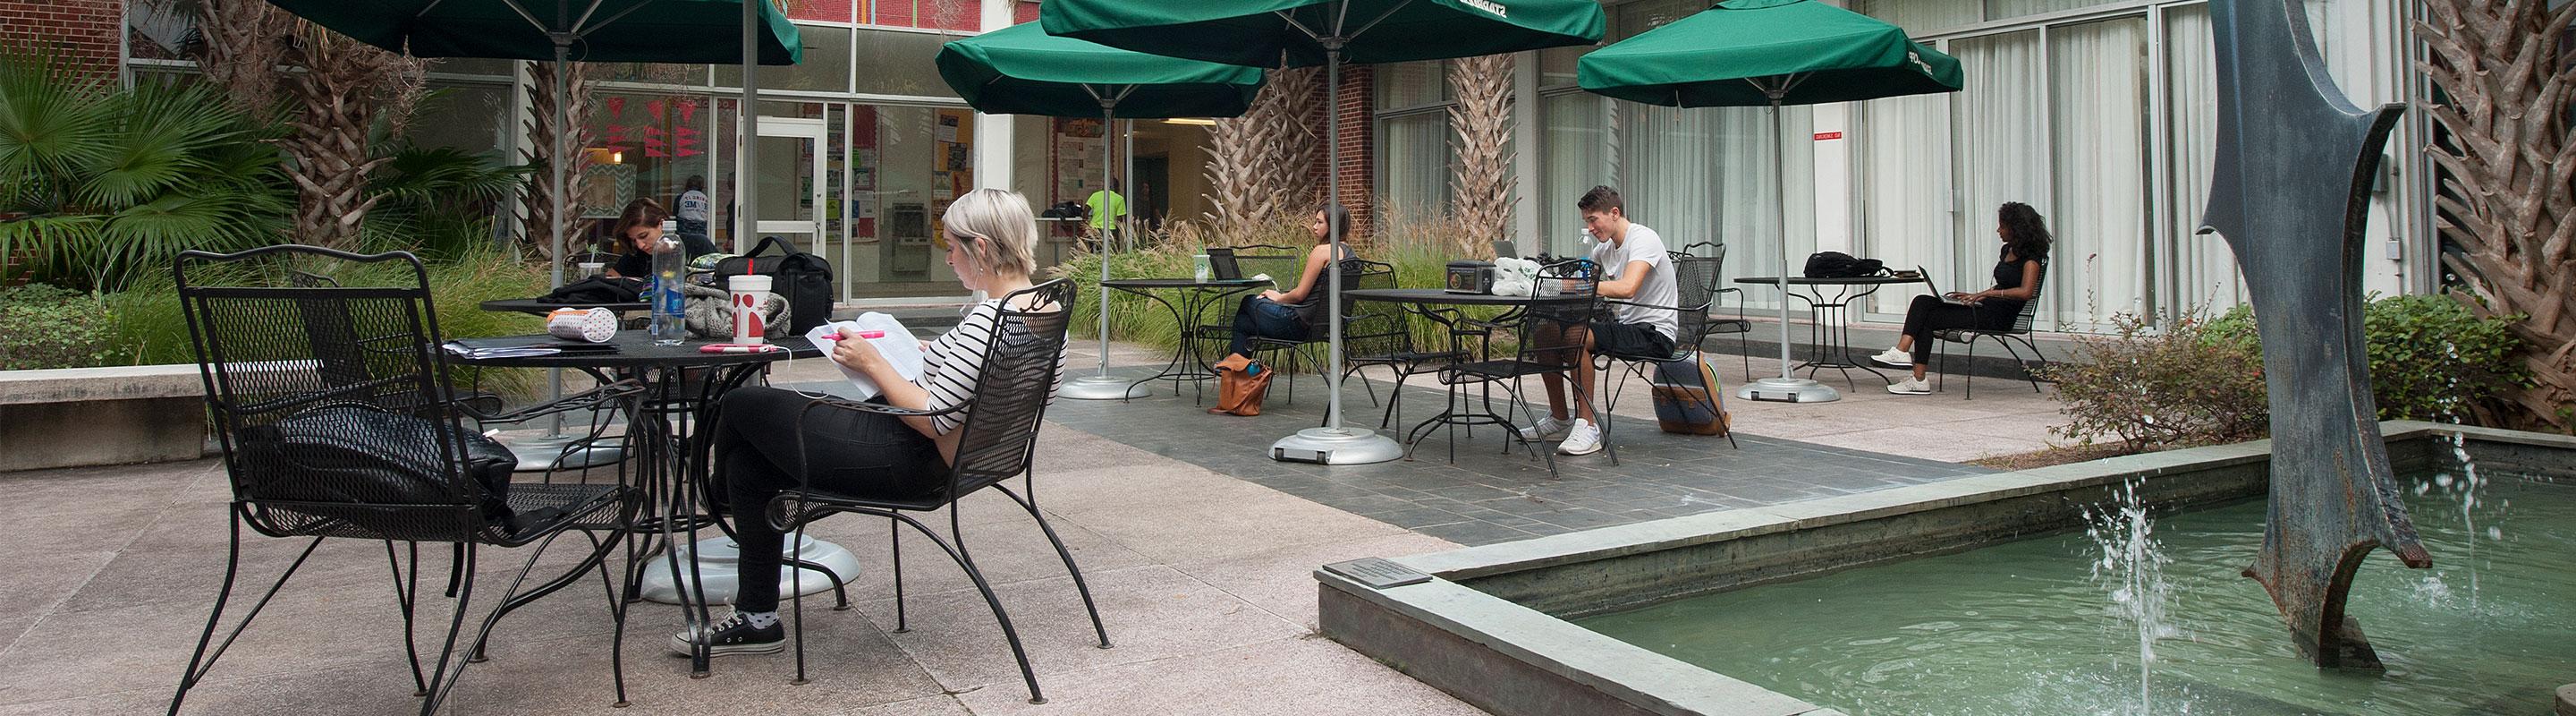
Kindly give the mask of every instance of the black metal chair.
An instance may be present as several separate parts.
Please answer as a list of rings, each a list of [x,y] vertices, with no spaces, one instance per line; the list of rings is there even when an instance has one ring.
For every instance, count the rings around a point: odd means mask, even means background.
[[[783,493],[768,505],[768,517],[778,528],[795,530],[790,545],[801,541],[805,524],[831,513],[849,512],[892,519],[897,631],[907,630],[903,597],[900,536],[907,525],[932,539],[965,571],[995,615],[1030,690],[1032,704],[1045,700],[1009,615],[965,547],[956,502],[987,487],[1004,494],[1028,512],[1051,543],[1071,575],[1089,613],[1102,649],[1111,645],[1085,581],[1066,547],[1034,504],[1033,460],[1038,429],[1061,373],[1075,286],[1062,278],[1003,296],[998,325],[989,339],[969,402],[938,411],[922,411],[824,397],[811,402],[804,410],[847,410],[905,416],[937,416],[964,413],[948,484],[928,494],[900,498],[820,492],[805,484],[795,493]],[[949,540],[907,513],[935,511],[947,509],[951,520]],[[797,684],[806,682],[801,599],[795,603]],[[1007,487],[1006,479],[1024,477],[1025,496]],[[800,594],[803,570],[792,570],[793,589]]]
[[[1590,260],[1578,259],[1542,267],[1536,276],[1534,296],[1517,310],[1519,341],[1514,357],[1507,359],[1488,359],[1444,365],[1438,373],[1440,382],[1446,387],[1453,414],[1462,399],[1461,388],[1467,385],[1501,386],[1532,425],[1538,417],[1520,391],[1521,378],[1559,374],[1576,394],[1578,405],[1591,387],[1573,379],[1572,371],[1584,349],[1584,341],[1567,333],[1587,330],[1587,324],[1602,313],[1602,302],[1597,290],[1599,276],[1597,267]],[[1557,476],[1553,450],[1537,448],[1534,442],[1520,437],[1518,427],[1506,417],[1496,416],[1492,419],[1506,431],[1507,439],[1518,441],[1534,452],[1544,454],[1551,477]],[[1419,443],[1418,435],[1407,435],[1407,457]],[[1613,465],[1617,464],[1616,448],[1606,444]],[[1570,295],[1584,299],[1569,301],[1561,297]],[[1600,418],[1597,412],[1589,416],[1597,424]],[[1431,425],[1416,428],[1417,433]]]
[[[2030,339],[2037,309],[2042,299],[2048,267],[2044,260],[2040,265],[2039,282],[2035,285],[2031,299],[2024,302],[2013,323],[2008,328],[1996,329],[1956,328],[1931,331],[1933,337],[1945,343],[1965,344],[1968,348],[1967,360],[1973,362],[1977,341],[1991,339],[2006,350],[2014,360],[2025,368],[2026,378],[2036,392],[2044,392],[2040,385],[2039,373],[2047,364],[2046,358]],[[1964,377],[1966,384],[1964,399],[1973,399],[1973,372]],[[2031,360],[2024,360],[2012,344],[2017,341],[2031,352]],[[1945,384],[1947,374],[1946,351],[1942,351],[1940,381]]]
[[[1305,338],[1292,340],[1255,336],[1251,346],[1256,358],[1261,354],[1283,355],[1285,360],[1275,360],[1268,363],[1281,366],[1289,382],[1285,403],[1293,406],[1297,376],[1310,370],[1330,380],[1330,358],[1319,352],[1329,345],[1332,314],[1324,303],[1329,286],[1319,282],[1305,303],[1298,305],[1305,319]],[[1333,268],[1340,272],[1343,289],[1393,288],[1395,283],[1394,269],[1388,264],[1349,257],[1337,263]],[[1346,349],[1356,329],[1382,334],[1381,316],[1357,312],[1358,302],[1345,298],[1340,304]],[[1361,382],[1373,405],[1377,403],[1371,383]],[[1230,325],[1226,337],[1231,338]]]
[[[620,545],[642,504],[624,484],[513,484],[514,456],[461,420],[517,420],[569,410],[631,409],[639,388],[617,383],[506,415],[481,414],[465,401],[454,401],[424,266],[409,253],[360,255],[306,246],[273,246],[231,254],[185,251],[174,260],[174,274],[232,491],[230,544],[223,585],[168,709],[177,714],[186,696],[327,537],[383,541],[391,565],[412,673],[424,715],[436,713],[464,667],[457,645],[472,598],[481,548],[538,545],[469,643],[482,645],[501,616],[597,570],[619,629],[610,646],[618,704],[625,704],[621,657],[625,603],[611,587],[605,557]],[[455,554],[446,595],[457,600],[440,656],[424,678],[414,635],[421,542],[450,543]],[[244,526],[262,536],[311,540],[219,644],[214,641],[239,576]],[[593,549],[571,569],[531,589],[519,590],[551,541],[569,531],[583,531]],[[309,269],[327,265],[342,270],[341,280],[316,280]],[[396,552],[396,542],[409,545],[409,570]]]
[[[1395,372],[1396,381],[1384,406],[1381,428],[1401,419],[1402,388],[1412,376],[1437,372],[1445,364],[1465,360],[1471,353],[1464,348],[1464,337],[1487,335],[1483,328],[1460,329],[1464,324],[1463,314],[1455,309],[1406,309],[1390,304],[1370,304],[1354,301],[1346,303],[1344,326],[1345,378],[1352,377],[1368,366],[1383,366]],[[1395,288],[1395,274],[1390,264],[1362,261],[1363,266],[1354,283],[1346,284],[1346,289]],[[1419,347],[1415,339],[1413,316],[1418,314],[1444,327],[1449,335],[1446,348]],[[1373,385],[1364,380],[1360,381],[1374,402]],[[1363,312],[1356,309],[1365,304],[1382,310]]]
[[[1668,252],[1676,288],[1677,306],[1658,306],[1604,298],[1604,304],[1636,306],[1671,311],[1678,315],[1675,348],[1670,355],[1630,355],[1608,352],[1594,353],[1595,365],[1602,373],[1606,404],[1601,411],[1600,425],[1604,441],[1609,440],[1616,405],[1630,376],[1652,382],[1649,372],[1668,362],[1700,361],[1700,343],[1710,335],[1715,321],[1710,318],[1722,258],[1699,257],[1677,252]],[[1707,385],[1705,407],[1708,415],[1722,417],[1718,385]],[[1611,386],[1612,367],[1624,366],[1625,370],[1616,371],[1617,383]],[[1739,447],[1730,429],[1726,434],[1731,446]]]
[[[1709,275],[1711,300],[1707,315],[1708,323],[1704,334],[1709,336],[1731,334],[1739,336],[1739,351],[1747,376],[1752,374],[1749,338],[1753,328],[1745,313],[1741,288],[1724,285],[1724,263],[1728,253],[1727,244],[1708,242],[1696,242],[1684,247],[1677,255],[1699,256],[1714,263]],[[1717,311],[1728,304],[1729,294],[1733,294],[1733,313],[1731,317],[1718,315]],[[1700,253],[1703,246],[1708,250],[1704,256]]]

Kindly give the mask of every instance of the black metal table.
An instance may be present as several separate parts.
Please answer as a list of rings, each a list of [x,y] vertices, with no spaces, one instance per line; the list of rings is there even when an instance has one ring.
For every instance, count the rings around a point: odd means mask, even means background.
[[[605,383],[624,378],[637,379],[647,390],[643,404],[628,422],[627,436],[640,466],[633,477],[648,501],[658,503],[659,516],[639,523],[639,528],[659,536],[651,549],[661,551],[674,575],[683,570],[675,547],[682,532],[691,546],[698,543],[698,529],[722,525],[710,510],[701,511],[710,442],[691,429],[718,397],[764,371],[772,362],[793,357],[819,357],[823,353],[811,346],[780,345],[790,350],[750,353],[705,353],[700,348],[715,341],[690,340],[676,345],[658,345],[642,331],[623,331],[607,343],[613,351],[570,351],[546,355],[474,358],[450,352],[446,358],[456,364],[491,367],[578,369]],[[472,348],[566,343],[547,334],[452,341]],[[696,589],[680,589],[682,610],[690,628],[698,629],[712,622],[704,598],[690,599]],[[644,576],[643,560],[629,552],[628,600]],[[705,584],[692,548],[688,569],[691,585]],[[707,674],[709,654],[702,650],[693,658],[693,675]]]
[[[482,301],[478,307],[485,311],[522,313],[542,316],[556,309],[567,308],[585,309],[590,308],[604,308],[621,313],[648,310],[649,304],[643,301],[621,302],[550,302],[540,298],[523,298]]]
[[[1849,316],[1854,305],[1888,285],[1926,283],[1926,278],[1888,276],[1827,278],[1809,277],[1789,277],[1784,287],[1780,278],[1769,276],[1740,276],[1734,279],[1738,284],[1779,286],[1785,296],[1797,298],[1806,304],[1810,315],[1812,357],[1791,369],[1804,368],[1811,379],[1821,369],[1830,368],[1840,370],[1849,385],[1858,386],[1848,371],[1857,367],[1887,383],[1893,384],[1884,374],[1854,357],[1849,341],[1850,331]],[[1788,286],[1807,286],[1804,292],[1790,290]],[[1830,299],[1825,295],[1829,290],[1833,294]]]
[[[1525,307],[1533,304],[1533,297],[1450,292],[1442,289],[1393,288],[1389,289],[1361,289],[1344,291],[1342,295],[1353,300],[1395,303],[1417,312],[1427,314],[1428,306],[1505,307]],[[1489,392],[1482,393],[1481,412],[1474,412],[1453,387],[1442,412],[1418,423],[1406,432],[1407,456],[1432,427],[1448,427],[1453,430],[1450,441],[1450,461],[1455,462],[1454,427],[1471,426],[1496,425],[1515,434],[1519,427],[1506,416],[1493,411]],[[1539,303],[1575,303],[1593,300],[1594,296],[1578,294],[1536,298]],[[1504,446],[1507,453],[1512,443],[1507,439]],[[1576,386],[1576,391],[1586,390],[1589,386]]]
[[[1217,377],[1198,348],[1200,319],[1207,309],[1226,298],[1253,289],[1272,285],[1270,281],[1257,279],[1199,280],[1192,278],[1134,278],[1103,281],[1102,287],[1143,297],[1163,306],[1173,315],[1178,329],[1178,339],[1171,358],[1158,374],[1133,382],[1139,384],[1167,380],[1173,382],[1176,397],[1183,382],[1193,383],[1194,404],[1203,400],[1203,382]],[[1177,305],[1161,296],[1165,292],[1178,293],[1180,300]]]

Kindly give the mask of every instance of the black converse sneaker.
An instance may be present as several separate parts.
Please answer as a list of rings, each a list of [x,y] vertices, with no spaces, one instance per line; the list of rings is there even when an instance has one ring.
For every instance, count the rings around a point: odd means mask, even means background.
[[[712,636],[708,641],[710,656],[723,656],[735,654],[762,654],[777,653],[785,649],[785,635],[783,625],[772,616],[765,627],[755,626],[752,616],[741,612],[735,612],[715,623],[710,629]],[[669,650],[678,656],[691,656],[693,651],[692,631],[684,630],[673,635],[669,643]]]

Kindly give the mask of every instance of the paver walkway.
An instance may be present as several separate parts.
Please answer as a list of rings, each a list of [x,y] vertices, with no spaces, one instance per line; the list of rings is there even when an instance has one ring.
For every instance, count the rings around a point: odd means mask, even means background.
[[[857,515],[825,520],[812,533],[851,548],[869,567],[851,587],[854,611],[807,610],[813,684],[789,687],[789,657],[720,658],[714,677],[695,681],[661,647],[679,620],[672,607],[642,604],[632,613],[625,650],[633,708],[608,708],[609,615],[598,589],[574,587],[506,619],[490,660],[469,670],[451,711],[475,714],[1476,714],[1477,710],[1315,635],[1313,568],[1338,559],[1414,554],[1511,536],[1489,528],[1531,534],[1670,514],[1679,498],[1705,491],[1719,506],[1803,498],[1811,485],[1852,491],[1872,469],[1916,481],[1976,470],[1938,462],[2035,447],[2053,406],[1999,381],[1993,396],[1895,398],[1866,385],[1843,404],[1797,406],[1734,404],[1745,439],[1740,453],[1708,438],[1665,438],[1645,420],[1622,419],[1623,471],[1709,461],[1688,479],[1610,479],[1605,457],[1571,458],[1566,478],[1551,481],[1528,454],[1498,455],[1498,433],[1481,428],[1452,468],[1429,448],[1414,462],[1355,468],[1270,464],[1253,449],[1312,420],[1319,391],[1258,420],[1209,417],[1168,396],[1125,404],[1060,401],[1041,439],[1039,500],[1088,575],[1117,648],[1095,649],[1070,581],[1024,514],[995,494],[967,499],[962,516],[977,556],[1018,623],[1051,703],[1031,706],[990,615],[962,575],[923,539],[905,539],[910,632],[894,634],[886,525]],[[0,615],[0,716],[159,713],[185,661],[221,575],[226,489],[218,462],[0,473],[0,487],[20,506],[16,528],[0,535],[0,598],[18,607]],[[383,547],[367,543],[325,544],[189,702],[188,714],[402,714],[413,708]],[[244,546],[249,575],[274,575],[302,543],[253,537]],[[1796,483],[1758,469],[1720,470],[1722,462],[1844,470],[1828,482]],[[778,371],[778,383],[829,380],[830,365],[801,360]],[[514,571],[519,554],[494,550],[483,564],[487,579]],[[1354,487],[1411,503],[1361,506]],[[430,599],[421,623],[443,625],[445,600]],[[1113,355],[1126,371],[1148,353],[1122,345]],[[447,557],[424,549],[433,588]],[[1619,412],[1649,416],[1642,391]],[[570,563],[568,548],[548,554],[549,564]]]

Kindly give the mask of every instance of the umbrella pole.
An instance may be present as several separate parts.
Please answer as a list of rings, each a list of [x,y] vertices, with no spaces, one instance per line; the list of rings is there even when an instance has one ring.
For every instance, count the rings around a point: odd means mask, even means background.
[[[1305,430],[1275,442],[1270,451],[1274,460],[1339,464],[1360,464],[1390,461],[1402,456],[1404,449],[1393,440],[1366,429],[1348,429],[1342,423],[1342,395],[1343,363],[1340,254],[1344,240],[1342,224],[1327,220],[1329,241],[1327,275],[1329,386],[1330,394],[1325,426]],[[1328,90],[1328,202],[1339,202],[1340,148],[1338,98],[1342,49],[1347,39],[1339,35],[1340,27],[1335,27],[1335,36],[1318,38],[1325,49]]]
[[[1072,379],[1059,387],[1057,394],[1064,398],[1094,400],[1123,400],[1144,396],[1148,391],[1144,383],[1118,380],[1110,375],[1108,323],[1110,310],[1109,290],[1105,285],[1110,278],[1109,262],[1111,255],[1109,230],[1105,224],[1097,245],[1100,270],[1098,329],[1099,368],[1097,375]],[[1105,96],[1086,84],[1085,88],[1101,103],[1104,159],[1101,166],[1101,191],[1106,191],[1111,176],[1107,155],[1112,145],[1111,129],[1116,121],[1114,115],[1117,97]],[[1181,340],[1188,341],[1191,327],[1183,326]],[[1103,212],[1107,209],[1107,199],[1104,195]]]
[[[1789,260],[1787,254],[1786,220],[1789,205],[1785,177],[1785,128],[1781,107],[1790,79],[1774,78],[1776,85],[1766,86],[1759,79],[1754,82],[1770,99],[1768,107],[1772,139],[1770,151],[1774,184],[1778,192],[1779,246],[1778,266],[1780,376],[1753,381],[1738,392],[1738,397],[1751,400],[1786,402],[1831,402],[1840,398],[1836,391],[1815,381],[1794,377],[1790,354],[1789,323]]]

